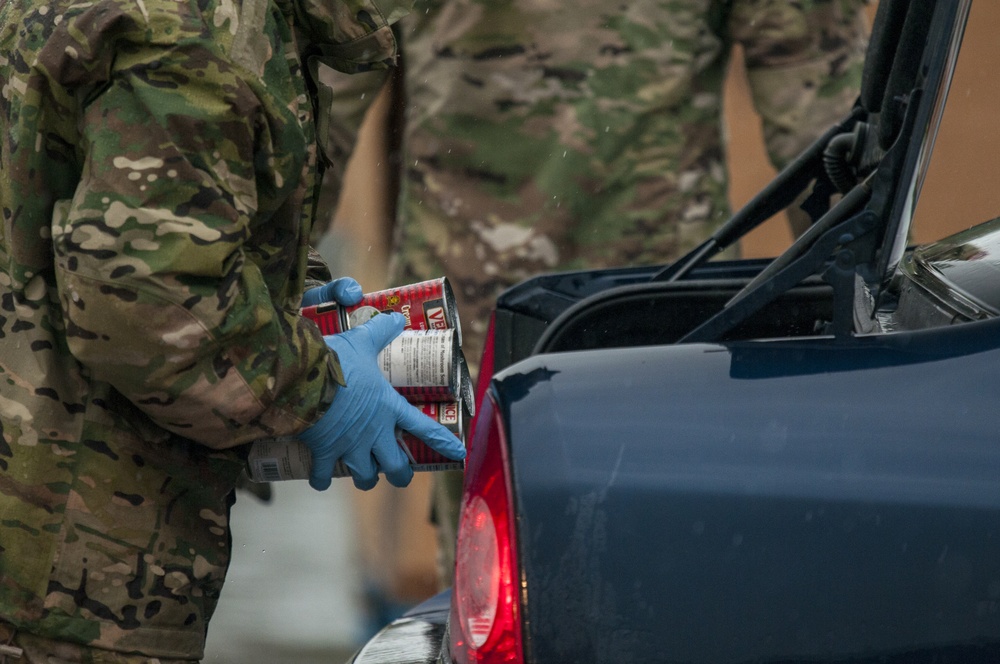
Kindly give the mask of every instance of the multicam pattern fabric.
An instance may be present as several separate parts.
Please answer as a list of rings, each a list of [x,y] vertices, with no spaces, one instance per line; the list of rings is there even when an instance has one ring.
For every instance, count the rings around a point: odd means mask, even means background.
[[[770,158],[780,168],[850,109],[858,93],[867,33],[864,0],[642,0],[620,4],[591,0],[561,3],[533,0],[423,0],[400,25],[405,105],[403,172],[392,285],[446,275],[456,288],[467,357],[475,364],[494,299],[501,290],[540,271],[668,262],[699,243],[729,216],[721,114],[723,78],[734,45],[743,49],[755,106],[760,113]],[[359,113],[346,103],[336,132],[320,136],[334,157],[349,155]],[[339,99],[372,99],[381,81],[370,75],[364,78],[331,77]]]
[[[198,659],[230,558],[229,510],[247,442],[262,436],[295,434],[313,421],[330,401],[342,374],[316,328],[297,314],[307,270],[307,238],[313,221],[317,168],[313,108],[301,67],[304,48],[348,71],[384,67],[394,59],[395,43],[389,23],[403,14],[402,2],[381,11],[367,0],[205,0],[196,3],[171,0],[4,0],[0,5],[0,530],[0,617],[29,634],[119,652],[180,659]]]
[[[48,639],[24,632],[19,633],[0,622],[0,642],[15,650],[6,656],[0,654],[0,664],[197,664],[198,660],[186,658],[182,659],[168,658],[123,653],[71,642]]]

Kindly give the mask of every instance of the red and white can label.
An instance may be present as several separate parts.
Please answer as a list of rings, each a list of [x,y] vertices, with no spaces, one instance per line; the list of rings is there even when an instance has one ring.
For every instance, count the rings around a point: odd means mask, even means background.
[[[315,322],[324,336],[337,334],[347,329],[343,323],[341,307],[335,303],[322,303],[322,304],[306,307],[301,310],[301,313],[304,317],[309,318]]]
[[[406,318],[404,331],[379,353],[377,361],[384,376],[393,387],[410,402],[454,433],[464,444],[466,420],[475,410],[467,364],[461,350],[461,331],[454,294],[446,278],[441,278],[366,294],[358,304],[345,307],[332,302],[301,308],[302,315],[315,321],[323,335],[334,335],[363,324],[379,313],[396,311]],[[308,478],[311,465],[311,455],[305,445],[292,437],[259,440],[252,445],[246,468],[252,480],[260,482]],[[417,437],[405,431],[396,431],[396,438],[415,471],[462,469],[465,462],[451,460],[438,453]],[[349,476],[349,470],[339,461],[332,472],[334,477]]]
[[[435,279],[395,288],[386,289],[363,295],[361,301],[355,305],[343,306],[332,302],[303,308],[301,314],[316,321],[323,334],[335,334],[363,324],[379,313],[397,312],[402,314],[406,320],[404,330],[435,330],[454,329],[461,345],[461,328],[453,292],[445,276]]]
[[[436,470],[459,469],[463,467],[462,462],[457,462],[442,455],[426,444],[423,440],[408,432],[400,430],[397,433],[397,439],[409,458],[411,466],[425,470]],[[426,415],[444,426],[451,431],[461,440],[465,443],[465,418],[460,401],[456,401],[441,402],[413,403]]]
[[[419,330],[444,329],[460,329],[454,295],[446,276],[399,287],[390,288],[364,295],[358,304],[344,308],[351,327],[357,324],[362,324],[377,312],[395,311],[403,314],[406,319],[405,329]]]

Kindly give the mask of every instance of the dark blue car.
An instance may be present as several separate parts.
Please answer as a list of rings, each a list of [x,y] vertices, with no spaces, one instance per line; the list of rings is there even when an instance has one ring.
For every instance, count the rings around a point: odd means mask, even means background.
[[[356,654],[356,664],[418,662],[664,662],[682,664],[1000,663],[1000,219],[1000,121],[991,105],[979,124],[955,110],[987,88],[1000,89],[1000,41],[967,1],[882,0],[876,16],[861,95],[855,108],[700,248],[670,266],[542,275],[511,289],[499,299],[484,360],[479,412],[467,462],[454,587],[387,626]],[[716,261],[712,258],[804,193],[813,225],[775,260]],[[937,156],[972,135],[960,159],[941,162]],[[924,227],[952,229],[940,240],[926,242]]]

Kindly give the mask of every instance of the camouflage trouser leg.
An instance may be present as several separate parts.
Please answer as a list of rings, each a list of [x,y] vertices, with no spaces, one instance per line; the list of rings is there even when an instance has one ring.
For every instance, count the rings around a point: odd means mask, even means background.
[[[77,644],[49,639],[22,632],[18,632],[10,625],[0,622],[0,664],[199,664],[198,660],[157,658],[140,655],[131,655],[100,649],[91,648]]]

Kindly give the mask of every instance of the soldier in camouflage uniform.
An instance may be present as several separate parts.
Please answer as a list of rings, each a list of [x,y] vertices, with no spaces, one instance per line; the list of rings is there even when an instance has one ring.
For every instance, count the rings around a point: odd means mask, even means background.
[[[314,324],[298,315],[309,266],[308,236],[316,214],[317,160],[314,113],[301,53],[308,52],[345,72],[389,66],[396,54],[392,25],[406,10],[400,1],[378,8],[369,0],[142,0],[4,0],[0,5],[0,481],[0,656],[22,650],[19,662],[197,662],[230,560],[229,512],[249,442],[260,437],[305,435],[340,397],[346,370]]]
[[[702,241],[729,216],[722,119],[722,88],[732,46],[742,46],[756,110],[761,114],[769,158],[779,169],[850,109],[858,93],[867,34],[864,0],[642,0],[634,2],[510,0],[424,0],[400,24],[405,119],[400,193],[391,283],[402,284],[446,274],[456,288],[467,358],[476,365],[496,294],[525,278],[542,271],[669,262]],[[321,134],[331,154],[343,159],[351,152],[359,114],[354,110]],[[372,99],[381,79],[372,74],[354,81],[331,75],[338,99]],[[454,514],[458,482],[438,483],[445,510]],[[799,209],[789,213],[799,233],[808,222]]]

